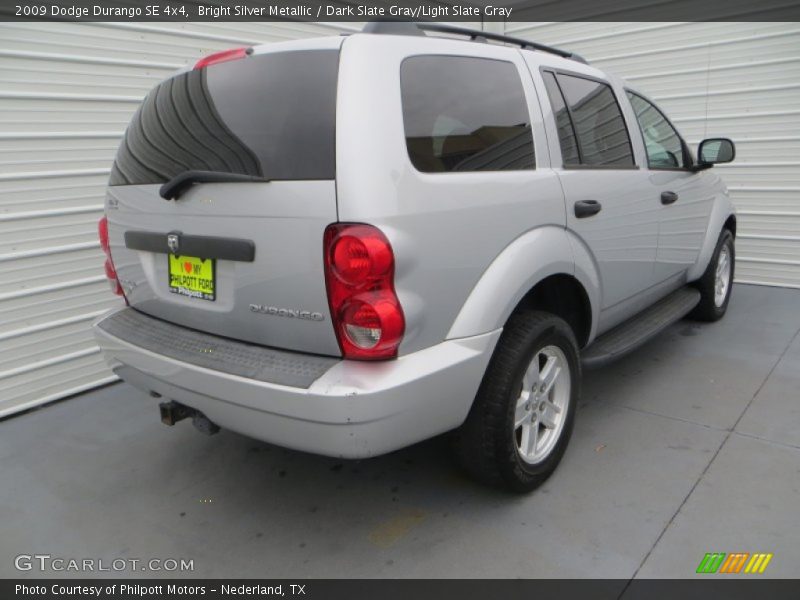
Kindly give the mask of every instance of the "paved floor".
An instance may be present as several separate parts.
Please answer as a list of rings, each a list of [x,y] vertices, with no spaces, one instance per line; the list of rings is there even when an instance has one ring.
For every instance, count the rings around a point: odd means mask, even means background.
[[[155,401],[121,383],[0,423],[0,577],[16,576],[12,557],[22,553],[43,553],[69,558],[193,558],[196,577],[688,577],[706,552],[774,552],[765,576],[800,577],[800,291],[737,285],[727,317],[718,324],[679,323],[629,357],[602,371],[588,373],[573,440],[558,471],[539,491],[527,496],[509,495],[473,484],[452,469],[443,439],[436,439],[376,460],[344,462],[288,451],[226,432],[207,439],[185,422],[172,429],[159,425]]]

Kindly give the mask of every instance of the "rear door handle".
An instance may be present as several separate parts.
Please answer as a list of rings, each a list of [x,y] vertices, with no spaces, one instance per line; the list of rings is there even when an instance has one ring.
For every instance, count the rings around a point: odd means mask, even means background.
[[[666,191],[661,193],[661,203],[664,205],[668,205],[673,203],[678,200],[679,196],[675,193],[671,191]]]
[[[600,212],[602,209],[601,203],[595,200],[583,200],[575,202],[574,207],[575,218],[584,218],[592,216]]]

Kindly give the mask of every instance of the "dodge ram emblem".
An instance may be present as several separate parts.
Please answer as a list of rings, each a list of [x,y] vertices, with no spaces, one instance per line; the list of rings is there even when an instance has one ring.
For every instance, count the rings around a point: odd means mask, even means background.
[[[169,249],[173,254],[177,255],[179,250],[180,244],[180,239],[178,234],[167,234],[167,244]]]

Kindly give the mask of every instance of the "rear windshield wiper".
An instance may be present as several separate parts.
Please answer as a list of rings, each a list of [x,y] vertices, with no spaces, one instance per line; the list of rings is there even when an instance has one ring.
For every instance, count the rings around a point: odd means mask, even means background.
[[[190,170],[180,173],[162,185],[159,191],[160,196],[166,200],[176,200],[191,186],[198,183],[217,183],[240,182],[268,182],[271,180],[261,177],[234,173],[215,171]]]

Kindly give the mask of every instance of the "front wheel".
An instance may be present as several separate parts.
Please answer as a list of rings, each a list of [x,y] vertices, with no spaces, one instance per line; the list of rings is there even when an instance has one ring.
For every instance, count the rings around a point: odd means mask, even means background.
[[[564,453],[572,431],[575,410],[580,392],[580,367],[577,342],[571,329],[565,321],[551,314],[539,311],[523,311],[512,316],[506,325],[488,367],[469,415],[456,437],[456,451],[463,468],[479,481],[495,485],[502,485],[516,491],[530,491],[545,481],[555,469]]]
[[[733,282],[735,267],[735,256],[734,237],[728,229],[722,230],[710,262],[704,274],[695,284],[701,295],[701,300],[690,314],[690,318],[705,321],[717,321],[725,315],[730,298]]]

